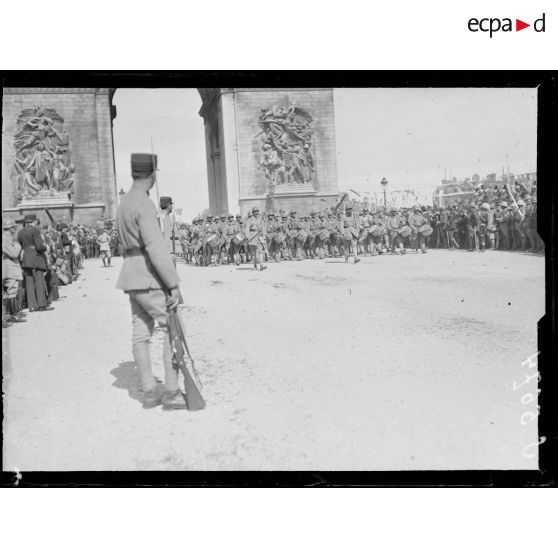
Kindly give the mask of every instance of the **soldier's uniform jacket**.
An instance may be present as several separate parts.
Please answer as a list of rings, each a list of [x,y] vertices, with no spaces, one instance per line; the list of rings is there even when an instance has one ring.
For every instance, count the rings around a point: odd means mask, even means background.
[[[447,228],[449,216],[448,212],[446,210],[442,210],[440,213],[438,221],[438,225],[442,227],[443,229]]]
[[[409,226],[416,232],[419,228],[427,222],[426,218],[423,215],[414,213],[409,215],[408,222]]]
[[[44,255],[46,247],[41,237],[39,230],[33,226],[27,226],[20,230],[17,236],[17,242],[21,245],[23,252],[21,263],[22,267],[27,268],[35,268],[37,269],[46,270],[46,261]]]
[[[245,230],[244,230],[248,244],[252,246],[261,246],[259,238],[265,238],[266,232],[266,225],[261,216],[257,216],[251,215],[247,220],[245,226]],[[259,232],[259,234],[255,234]]]
[[[396,231],[404,225],[405,225],[405,223],[399,215],[395,215],[389,217],[386,224],[388,229],[392,231]]]
[[[353,213],[351,216],[346,215],[341,217],[341,223],[343,236],[347,239],[354,239],[358,238],[361,227],[361,221],[359,216]]]
[[[287,226],[289,231],[291,231],[290,235],[292,236],[296,234],[296,230],[297,232],[301,227],[298,218],[290,216],[292,217],[289,218],[288,224]]]
[[[226,236],[230,238],[234,237],[241,229],[239,224],[235,221],[231,222],[227,222],[226,232]]]
[[[494,211],[492,210],[487,210],[486,213],[486,220],[487,230],[491,232],[492,232],[496,231],[495,216]]]
[[[173,217],[165,211],[162,211],[163,234],[168,251],[171,252],[173,251],[173,243],[172,238],[175,232],[174,227]]]
[[[124,250],[124,262],[116,286],[125,291],[133,290],[171,288],[178,286],[179,278],[165,240],[160,229],[156,207],[146,194],[137,188],[132,187],[124,197],[118,208],[116,222],[118,234]]]
[[[2,238],[2,279],[9,279],[22,280],[23,276],[21,266],[19,260],[19,256],[21,252],[21,246],[8,231],[3,231]]]
[[[266,231],[268,234],[272,234],[277,231],[277,223],[274,219],[270,219],[268,218],[266,222]]]

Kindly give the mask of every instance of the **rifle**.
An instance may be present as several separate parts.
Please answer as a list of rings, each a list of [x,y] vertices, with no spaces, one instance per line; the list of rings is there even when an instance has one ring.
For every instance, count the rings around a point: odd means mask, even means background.
[[[525,217],[519,208],[519,207],[510,189],[508,184],[505,184],[506,189],[508,193],[508,194],[512,200],[513,203],[518,211],[522,217],[521,222],[525,219]]]
[[[341,198],[334,208],[333,212],[334,212],[335,214],[343,202],[344,203],[348,196],[348,193],[345,192],[342,196]]]
[[[200,410],[205,408],[205,402],[198,388],[198,383],[201,385],[194,366],[194,362],[189,352],[181,322],[177,314],[176,308],[169,310],[169,329],[171,348],[173,354],[172,358],[174,367],[182,373],[184,377],[185,395],[186,404],[188,411],[193,411]],[[186,354],[189,359],[197,383],[188,370],[185,360]]]

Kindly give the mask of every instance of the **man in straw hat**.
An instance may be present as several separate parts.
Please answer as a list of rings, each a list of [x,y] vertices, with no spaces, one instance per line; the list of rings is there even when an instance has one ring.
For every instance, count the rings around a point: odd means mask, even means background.
[[[162,404],[164,409],[186,409],[185,399],[179,388],[177,372],[173,369],[169,330],[169,317],[168,310],[176,307],[180,301],[179,278],[165,239],[162,234],[155,205],[149,198],[149,193],[154,185],[157,160],[157,155],[139,153],[131,155],[131,167],[133,182],[131,189],[124,197],[118,208],[116,224],[123,248],[124,262],[116,285],[129,295],[132,314],[132,346],[134,359],[139,372],[143,391],[143,408],[152,408]],[[156,321],[165,332],[163,343],[163,357],[165,373],[165,385],[158,384],[153,376],[150,354],[150,342]]]

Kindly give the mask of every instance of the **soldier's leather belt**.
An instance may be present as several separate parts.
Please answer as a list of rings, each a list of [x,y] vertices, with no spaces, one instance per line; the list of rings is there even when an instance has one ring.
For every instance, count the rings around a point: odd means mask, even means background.
[[[124,252],[124,258],[128,257],[137,256],[145,254],[145,248],[134,248],[130,249],[126,249]]]

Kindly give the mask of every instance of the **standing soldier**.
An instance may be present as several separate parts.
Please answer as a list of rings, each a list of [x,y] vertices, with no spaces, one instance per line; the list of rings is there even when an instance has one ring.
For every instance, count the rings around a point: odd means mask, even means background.
[[[448,245],[450,250],[455,249],[455,248],[459,249],[459,245],[455,239],[455,235],[457,227],[458,218],[457,211],[457,206],[454,204],[452,204],[449,211],[448,216],[447,227],[449,244]]]
[[[358,253],[358,240],[360,233],[361,223],[358,215],[353,214],[351,205],[345,208],[346,215],[341,220],[345,262],[348,262],[349,254],[352,252],[355,264],[359,262]]]
[[[513,238],[514,250],[524,250],[525,246],[525,236],[522,229],[522,224],[524,220],[525,208],[525,202],[521,199],[517,201],[517,206],[512,211],[511,223],[512,229]]]
[[[240,214],[237,214],[234,219],[233,224],[230,228],[234,227],[234,234],[231,240],[231,256],[233,261],[239,266],[242,261],[241,250],[243,250],[244,236],[242,219]]]
[[[18,297],[19,285],[23,278],[22,270],[19,260],[19,256],[21,252],[21,245],[15,240],[16,223],[10,219],[6,219],[3,224],[2,243],[2,284],[3,288],[2,293],[2,325],[7,327],[10,324],[5,319],[6,314],[9,321],[18,322],[25,322],[26,320],[21,317],[20,297]]]
[[[401,255],[405,254],[405,251],[403,243],[403,238],[400,231],[405,224],[402,219],[398,214],[396,209],[392,208],[389,212],[389,218],[387,222],[387,229],[388,229],[391,247],[391,251],[393,254],[397,254],[397,247],[399,247],[400,253]]]
[[[203,257],[204,237],[202,224],[204,220],[198,219],[193,221],[191,233],[192,257],[195,265],[201,265],[203,262]]]
[[[267,260],[270,261],[275,259],[275,247],[274,236],[276,231],[276,227],[275,218],[274,214],[270,212],[267,216],[266,231],[267,231],[266,244],[266,254],[268,255]]]
[[[107,231],[104,229],[97,239],[97,242],[99,246],[100,253],[104,267],[107,267],[107,258],[108,260],[108,267],[112,266],[111,265],[111,249],[110,244],[111,238]]]
[[[234,257],[234,239],[239,229],[237,223],[235,222],[234,215],[228,214],[226,224],[224,228],[224,235],[225,243],[224,248],[228,264],[229,263],[237,263]]]
[[[289,242],[288,231],[289,233],[288,224],[288,216],[285,212],[280,215],[280,220],[278,226],[279,233],[278,241],[280,240],[279,246],[280,250],[280,256],[282,260],[286,260],[291,261],[292,257],[292,253],[288,243]]]
[[[427,223],[426,218],[422,215],[419,207],[415,206],[412,214],[410,214],[408,219],[408,223],[411,228],[411,240],[412,246],[414,245],[416,253],[420,244],[421,253],[426,253],[425,238],[420,231],[421,227]]]
[[[490,206],[490,203],[484,202],[481,206],[481,220],[485,225],[485,231],[486,240],[490,250],[495,250],[495,233],[496,227],[494,217],[494,213]]]
[[[469,209],[468,218],[467,238],[468,250],[471,251],[477,251],[479,248],[479,235],[480,217],[474,202],[471,202]]]
[[[172,215],[173,205],[173,201],[171,197],[165,196],[161,196],[159,201],[162,218],[162,233],[169,253],[174,253],[174,243],[175,229],[174,216]]]
[[[526,204],[526,214],[524,222],[524,229],[528,239],[529,243],[529,251],[534,252],[538,251],[537,240],[537,226],[536,209],[532,202],[531,198],[528,198]]]
[[[510,227],[508,211],[507,202],[503,201],[500,204],[500,211],[496,213],[495,219],[498,225],[500,243],[499,241],[499,248],[503,250],[508,250],[510,246]]]
[[[213,217],[210,213],[202,224],[203,254],[203,263],[205,266],[212,265],[216,265],[215,260],[216,260],[214,252],[218,239],[218,233],[217,228],[213,221]]]
[[[190,242],[190,230],[189,225],[185,223],[180,226],[178,237],[180,244],[183,257],[186,264],[191,263],[192,259],[191,249]]]
[[[359,240],[360,240],[362,253],[365,255],[374,255],[373,252],[374,245],[371,233],[370,233],[372,225],[372,217],[369,212],[368,208],[364,208],[362,213],[361,222],[362,228]]]
[[[290,213],[290,218],[288,226],[289,233],[288,236],[291,240],[291,247],[293,251],[293,257],[300,261],[304,259],[301,241],[298,236],[302,228],[299,220],[297,217],[297,212],[293,210]]]
[[[324,259],[326,255],[327,251],[328,241],[330,233],[328,226],[328,223],[323,212],[320,212],[318,216],[315,227],[315,238],[316,252],[319,259]]]
[[[259,209],[255,206],[252,210],[252,214],[247,220],[245,226],[245,232],[247,239],[247,244],[249,251],[252,254],[254,269],[262,271],[267,268],[263,263],[263,249],[265,245],[266,234],[264,222],[259,213]]]
[[[134,359],[139,372],[143,391],[143,408],[152,408],[161,404],[168,410],[186,408],[184,397],[179,388],[177,372],[173,369],[169,330],[169,309],[175,309],[180,301],[179,280],[169,249],[168,241],[162,234],[155,205],[149,198],[149,192],[154,186],[157,156],[149,154],[131,154],[131,165],[133,181],[132,187],[119,205],[117,213],[117,227],[124,251],[124,261],[116,286],[129,295],[132,315],[132,347]],[[165,333],[163,343],[163,357],[165,372],[165,388],[157,383],[152,373],[150,350],[150,340],[154,330],[155,320]]]

